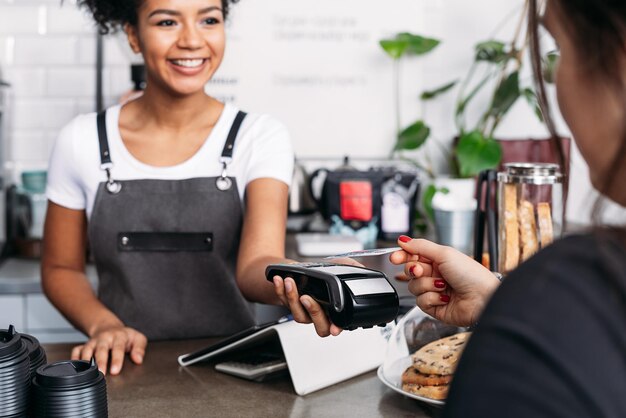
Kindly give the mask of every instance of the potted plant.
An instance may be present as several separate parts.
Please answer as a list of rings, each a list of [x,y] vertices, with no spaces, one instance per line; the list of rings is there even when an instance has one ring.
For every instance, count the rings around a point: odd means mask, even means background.
[[[482,170],[497,168],[502,158],[502,149],[500,143],[494,138],[497,128],[517,101],[522,98],[532,107],[539,120],[543,122],[536,95],[531,85],[531,80],[525,81],[519,77],[527,44],[527,37],[523,30],[524,26],[525,10],[522,10],[512,40],[505,42],[495,39],[488,39],[475,45],[473,61],[465,76],[460,80],[455,80],[421,94],[420,100],[427,102],[458,88],[455,108],[451,109],[457,134],[451,147],[445,150],[452,178],[472,179]],[[423,55],[434,49],[441,41],[419,35],[407,33],[399,33],[395,38],[381,40],[380,44],[383,49],[394,61],[394,67],[398,68],[400,59],[407,55]],[[419,119],[403,128],[398,128],[392,156],[405,158],[406,152],[422,150],[431,133],[431,128],[425,120]],[[438,188],[433,183],[424,190],[422,197],[423,208],[429,218],[433,220],[432,200],[437,192],[447,193],[447,188]],[[432,180],[436,177],[427,152],[421,152],[413,158],[415,164],[424,170]],[[490,99],[477,120],[468,120],[468,109],[479,104],[477,99],[479,93],[488,95]],[[556,53],[550,53],[545,58],[545,78],[550,83],[557,58]],[[418,229],[424,229],[423,217],[418,214]],[[423,45],[420,50],[412,45]],[[396,112],[400,111],[396,104]]]

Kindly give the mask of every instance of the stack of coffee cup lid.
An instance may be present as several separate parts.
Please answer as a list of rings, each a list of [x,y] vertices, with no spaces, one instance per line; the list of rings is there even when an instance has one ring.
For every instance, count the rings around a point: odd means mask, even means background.
[[[90,362],[81,360],[71,360],[61,361],[41,366],[36,371],[36,375],[32,382],[34,390],[33,411],[36,417],[108,417],[106,385],[104,375],[98,369],[94,359]]]
[[[25,416],[28,407],[30,384],[29,360],[28,349],[18,333],[15,330],[14,326],[10,325],[8,330],[0,329],[0,417],[10,417]]]
[[[30,361],[30,374],[31,380],[35,377],[35,373],[38,368],[46,363],[47,359],[46,354],[43,348],[40,344],[37,338],[33,336],[28,334],[20,333],[21,338],[24,342],[27,348]]]

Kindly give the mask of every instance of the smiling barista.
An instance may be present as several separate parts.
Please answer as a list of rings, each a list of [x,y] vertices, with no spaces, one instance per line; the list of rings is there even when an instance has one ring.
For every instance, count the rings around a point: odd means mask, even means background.
[[[105,373],[110,360],[110,374],[120,373],[126,352],[137,365],[142,363],[148,340],[201,337],[231,334],[254,324],[254,314],[247,300],[273,304],[290,304],[299,322],[310,322],[322,311],[308,296],[301,297],[312,309],[307,313],[298,299],[292,304],[276,294],[273,285],[265,280],[264,269],[269,263],[286,262],[284,255],[288,186],[292,175],[293,154],[287,131],[282,124],[266,115],[246,114],[205,94],[204,87],[221,63],[225,47],[224,21],[230,4],[227,0],[82,0],[79,5],[88,7],[103,32],[123,26],[132,50],[144,56],[148,83],[143,96],[102,113],[78,116],[63,129],[55,145],[50,162],[47,193],[49,203],[46,220],[42,266],[43,289],[51,301],[90,340],[72,350],[72,359],[89,359],[94,355],[101,370]],[[99,276],[98,297],[93,293],[84,271],[87,236]]]

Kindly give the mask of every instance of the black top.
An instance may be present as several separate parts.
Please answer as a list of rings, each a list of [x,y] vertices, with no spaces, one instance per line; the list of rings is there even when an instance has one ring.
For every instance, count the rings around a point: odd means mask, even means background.
[[[457,368],[443,417],[615,417],[626,418],[626,250],[608,240],[590,236],[570,236],[541,251],[508,276],[488,304]]]

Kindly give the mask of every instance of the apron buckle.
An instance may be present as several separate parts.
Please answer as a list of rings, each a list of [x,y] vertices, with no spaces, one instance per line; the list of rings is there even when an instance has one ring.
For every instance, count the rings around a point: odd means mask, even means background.
[[[116,194],[120,192],[122,188],[122,185],[118,182],[112,181],[108,181],[106,184],[106,188],[108,192],[112,194]]]
[[[104,169],[106,173],[107,177],[106,187],[107,191],[111,194],[116,194],[120,192],[122,188],[122,187],[121,183],[115,181],[111,178],[111,174],[110,170],[112,166],[111,162],[109,166],[105,166]]]
[[[216,187],[221,191],[226,191],[230,189],[232,185],[232,181],[227,175],[227,166],[231,159],[222,157],[221,161],[223,165],[221,176],[216,179]]]

